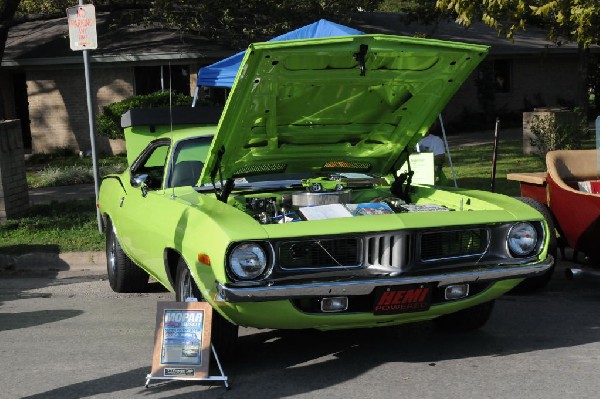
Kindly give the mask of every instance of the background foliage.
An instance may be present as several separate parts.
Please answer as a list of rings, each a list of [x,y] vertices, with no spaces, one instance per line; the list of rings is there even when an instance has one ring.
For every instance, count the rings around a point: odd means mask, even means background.
[[[119,102],[116,102],[103,107],[103,112],[97,116],[96,124],[98,135],[114,139],[124,138],[123,130],[120,123],[122,115],[130,109],[159,108],[167,108],[171,105],[175,107],[180,106],[191,106],[193,98],[183,94],[174,92],[171,94],[168,92],[158,92],[150,94],[133,96]]]
[[[588,127],[587,117],[579,110],[575,110],[574,117],[570,123],[566,123],[555,116],[533,116],[530,127],[533,137],[530,144],[537,149],[538,155],[544,159],[548,151],[561,150],[574,150],[581,149],[585,140],[591,138],[590,131]]]

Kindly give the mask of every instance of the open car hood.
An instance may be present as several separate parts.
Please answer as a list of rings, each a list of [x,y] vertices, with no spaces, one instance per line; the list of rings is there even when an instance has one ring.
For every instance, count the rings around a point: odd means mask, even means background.
[[[238,177],[272,173],[304,173],[311,175],[344,172],[360,172],[383,176],[398,168],[416,143],[424,134],[454,94],[487,53],[488,48],[484,46],[425,39],[379,35],[354,36],[253,44],[249,47],[227,102],[200,179],[201,184]]]

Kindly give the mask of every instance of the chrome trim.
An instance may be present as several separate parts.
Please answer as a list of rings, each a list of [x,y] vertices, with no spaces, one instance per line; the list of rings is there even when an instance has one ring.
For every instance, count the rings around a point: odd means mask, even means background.
[[[216,287],[219,296],[228,302],[253,302],[291,299],[296,298],[320,296],[335,296],[366,295],[371,293],[377,286],[389,286],[413,284],[438,283],[439,286],[476,282],[529,277],[542,274],[554,264],[554,259],[551,255],[544,260],[534,263],[516,266],[499,266],[493,269],[481,269],[472,271],[409,277],[402,277],[347,281],[315,282],[303,284],[278,285],[254,287],[233,287],[217,282]]]
[[[394,232],[364,236],[362,240],[364,248],[363,259],[363,263],[368,269],[399,274],[408,266],[406,260],[409,250],[410,234],[402,231],[396,231]]]

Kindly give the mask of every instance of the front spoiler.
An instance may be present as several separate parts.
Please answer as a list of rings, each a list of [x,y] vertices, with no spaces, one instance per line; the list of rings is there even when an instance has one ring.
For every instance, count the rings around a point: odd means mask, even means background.
[[[307,297],[317,297],[363,295],[369,295],[376,287],[385,286],[398,286],[402,285],[436,283],[440,286],[456,284],[524,278],[540,275],[550,269],[554,263],[554,257],[548,256],[545,260],[530,264],[515,266],[499,266],[495,268],[478,269],[466,272],[458,272],[423,276],[386,278],[363,280],[317,282],[276,286],[244,287],[234,287],[225,285],[221,283],[217,283],[218,300],[230,302],[252,302],[284,300]]]

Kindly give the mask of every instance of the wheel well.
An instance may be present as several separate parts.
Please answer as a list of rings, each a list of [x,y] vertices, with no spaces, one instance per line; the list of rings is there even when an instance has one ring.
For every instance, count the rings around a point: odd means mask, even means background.
[[[164,253],[164,257],[165,269],[167,276],[172,287],[175,287],[175,279],[177,267],[178,262],[181,256],[177,251],[171,248],[167,248]]]

